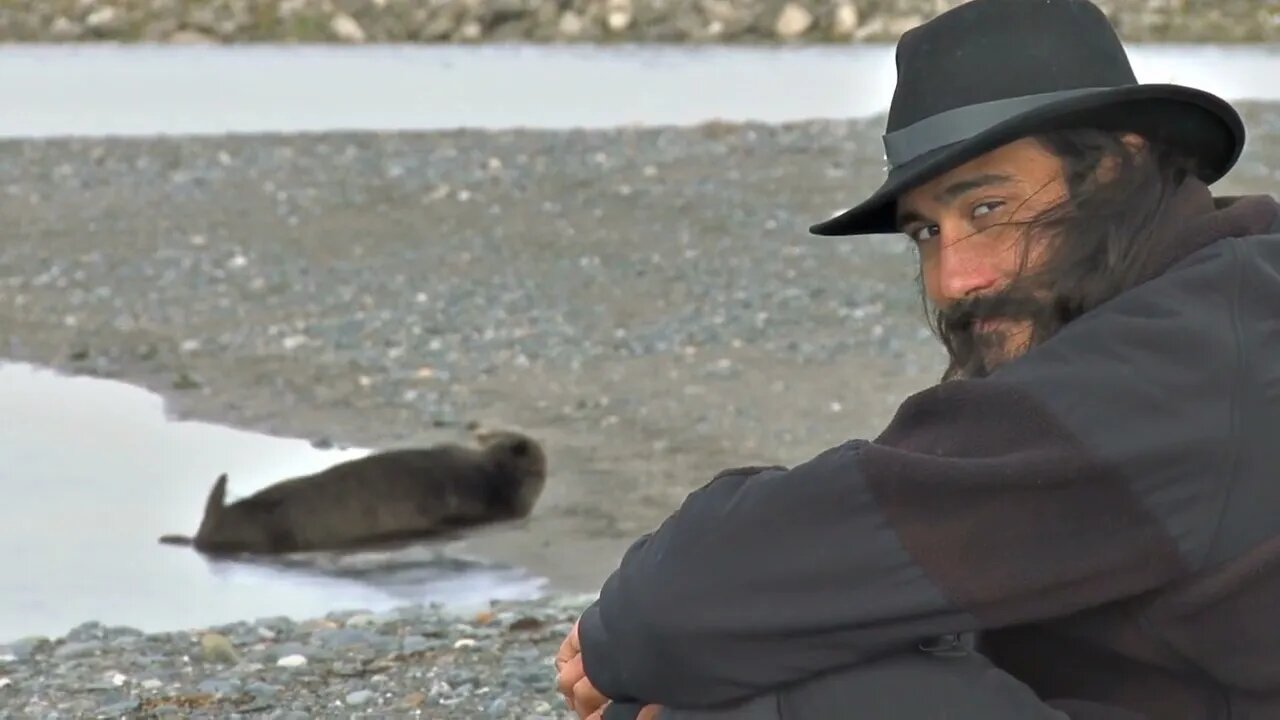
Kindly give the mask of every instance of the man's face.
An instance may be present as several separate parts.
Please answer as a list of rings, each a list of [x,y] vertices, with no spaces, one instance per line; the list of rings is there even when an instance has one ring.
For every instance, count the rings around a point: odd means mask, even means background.
[[[1022,223],[1067,198],[1061,160],[1032,139],[1021,139],[996,149],[903,194],[898,201],[898,227],[918,245],[925,294],[932,305],[943,313],[956,312],[976,298],[993,295],[1004,289],[1023,267],[1024,252],[1027,268],[1034,268],[1043,245],[1025,242]],[[984,364],[989,367],[1023,352],[1030,338],[1030,321],[990,318],[978,320],[970,330],[983,346]]]

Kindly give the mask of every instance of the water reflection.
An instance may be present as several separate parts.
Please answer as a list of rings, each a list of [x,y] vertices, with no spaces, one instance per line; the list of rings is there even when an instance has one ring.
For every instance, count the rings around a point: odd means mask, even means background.
[[[0,136],[143,135],[162,133],[287,132],[352,129],[373,130],[534,127],[555,128],[703,122],[710,119],[776,121],[867,116],[886,110],[895,77],[892,44],[811,47],[565,46],[494,45],[490,46],[11,46],[0,49],[0,95],[21,99],[21,112],[0,113]],[[1130,45],[1135,72],[1142,82],[1182,82],[1232,99],[1280,100],[1280,48],[1272,46],[1153,45]]]
[[[522,571],[455,557],[451,544],[409,545],[347,555],[318,553],[254,561],[213,561],[185,548],[160,545],[157,536],[171,532],[190,534],[198,524],[209,487],[220,471],[229,474],[229,498],[245,495],[285,477],[309,472],[368,453],[363,449],[318,450],[305,440],[275,438],[199,422],[178,422],[166,417],[161,397],[121,382],[59,375],[26,364],[0,365],[0,412],[5,428],[0,440],[0,556],[11,559],[0,579],[0,641],[30,634],[58,635],[85,619],[155,630],[193,627],[269,615],[311,616],[346,607],[384,610],[418,600],[470,607],[495,598],[534,597],[542,593],[543,580]]]

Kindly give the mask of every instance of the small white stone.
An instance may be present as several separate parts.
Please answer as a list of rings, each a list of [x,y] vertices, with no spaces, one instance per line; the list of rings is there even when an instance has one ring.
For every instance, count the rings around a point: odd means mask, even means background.
[[[96,9],[86,17],[85,24],[90,28],[104,28],[113,25],[116,21],[118,16],[118,12],[114,7],[107,6]]]
[[[307,660],[305,656],[298,654],[294,654],[280,658],[277,662],[278,667],[295,668],[304,666],[307,664]]]
[[[860,18],[857,6],[849,0],[843,0],[835,6],[832,21],[832,33],[835,37],[843,39],[852,38],[858,29]]]
[[[453,647],[456,649],[460,649],[474,646],[477,642],[473,639],[469,638],[463,638],[455,642]]]
[[[65,41],[76,38],[80,35],[80,27],[75,23],[66,17],[58,16],[50,26],[50,32],[52,39]]]
[[[343,42],[356,43],[364,43],[367,38],[365,31],[358,21],[346,13],[338,13],[330,20],[329,28],[335,37]]]
[[[585,27],[585,22],[579,14],[571,10],[564,13],[560,18],[558,22],[557,29],[562,36],[571,37],[579,36]]]
[[[793,39],[802,36],[811,26],[814,21],[814,17],[805,7],[794,2],[790,2],[781,9],[774,28],[776,35],[784,39]]]
[[[376,627],[379,623],[378,618],[372,614],[364,613],[354,615],[347,619],[345,623],[346,627],[351,628],[369,628]]]

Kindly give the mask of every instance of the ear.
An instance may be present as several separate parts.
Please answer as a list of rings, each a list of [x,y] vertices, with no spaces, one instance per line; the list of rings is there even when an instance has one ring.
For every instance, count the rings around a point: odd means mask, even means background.
[[[1121,141],[1128,147],[1130,151],[1136,154],[1146,147],[1147,143],[1146,139],[1142,136],[1132,132],[1126,132],[1121,135]]]
[[[1120,135],[1121,142],[1130,155],[1129,161],[1137,159],[1147,146],[1147,140],[1142,136],[1132,132],[1125,132]],[[1118,172],[1117,166],[1121,164],[1123,159],[1110,154],[1101,160],[1095,172],[1096,176],[1104,182],[1112,180]]]

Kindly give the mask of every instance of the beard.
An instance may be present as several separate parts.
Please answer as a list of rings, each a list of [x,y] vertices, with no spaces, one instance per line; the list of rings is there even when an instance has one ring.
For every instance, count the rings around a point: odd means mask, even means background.
[[[935,313],[937,330],[950,356],[950,363],[942,380],[982,378],[988,376],[1002,365],[1024,354],[1036,338],[1038,329],[1045,328],[1056,314],[1054,308],[1056,304],[1042,294],[1006,291],[955,302]]]

